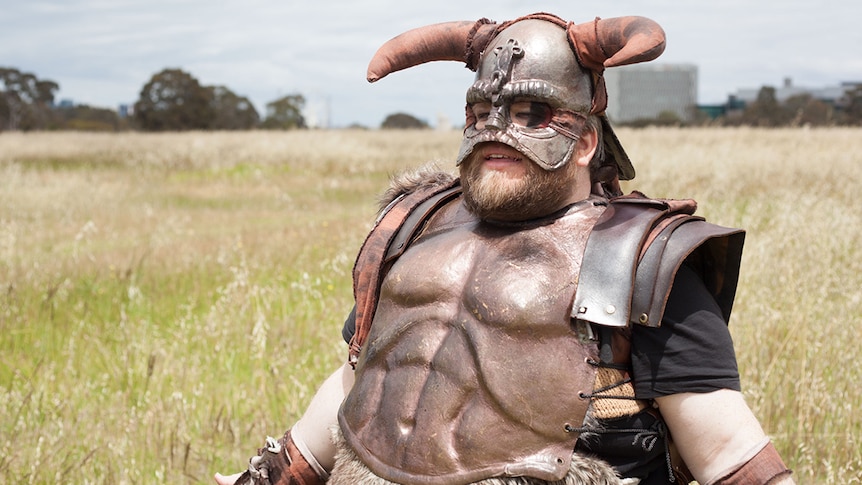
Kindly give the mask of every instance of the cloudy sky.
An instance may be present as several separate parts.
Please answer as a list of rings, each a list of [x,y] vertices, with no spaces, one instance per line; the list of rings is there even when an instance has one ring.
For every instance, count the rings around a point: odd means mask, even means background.
[[[462,123],[464,94],[473,74],[455,62],[431,63],[392,75],[372,85],[365,81],[366,64],[381,43],[406,30],[437,22],[486,18],[502,21],[537,11],[547,11],[576,22],[625,15],[643,15],[660,22],[669,38],[666,51],[655,63],[693,63],[699,67],[699,103],[721,102],[738,89],[781,85],[788,76],[798,86],[815,87],[835,86],[845,81],[862,81],[862,0],[700,0],[682,1],[660,0],[509,0],[483,1],[451,0],[15,0],[0,0],[0,66],[13,67],[60,83],[58,98],[105,108],[134,103],[149,77],[165,68],[182,68],[205,85],[223,85],[252,100],[263,115],[266,103],[286,94],[301,93],[308,99],[312,120],[338,127],[356,123],[377,127],[387,114],[404,111],[436,125],[441,117]]]

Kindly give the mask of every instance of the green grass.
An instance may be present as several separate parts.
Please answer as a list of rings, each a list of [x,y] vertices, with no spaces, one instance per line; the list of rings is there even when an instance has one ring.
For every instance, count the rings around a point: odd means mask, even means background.
[[[321,380],[347,357],[339,330],[352,301],[350,274],[355,255],[374,217],[377,197],[393,172],[432,160],[449,169],[459,143],[458,133],[309,131],[281,133],[92,134],[70,133],[0,134],[0,479],[9,483],[210,483],[213,472],[237,472],[267,435],[278,436],[297,419]],[[748,229],[739,293],[731,323],[746,397],[801,483],[856,484],[862,471],[861,364],[855,357],[862,312],[862,219],[857,194],[862,185],[862,130],[646,129],[619,133],[638,169],[637,188],[657,197],[695,197],[701,213],[716,223]]]

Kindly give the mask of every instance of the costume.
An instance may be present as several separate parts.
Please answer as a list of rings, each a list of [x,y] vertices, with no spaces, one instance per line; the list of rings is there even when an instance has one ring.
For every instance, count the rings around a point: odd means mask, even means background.
[[[487,484],[622,484],[616,473],[636,480],[672,479],[671,448],[661,417],[648,400],[669,393],[738,388],[735,360],[726,330],[735,291],[742,245],[742,231],[711,225],[694,216],[694,202],[651,199],[636,193],[622,197],[618,181],[634,178],[634,168],[604,115],[607,99],[602,73],[608,67],[652,60],[664,50],[664,31],[648,18],[628,17],[575,24],[543,12],[500,24],[486,20],[440,24],[407,32],[382,46],[369,65],[368,79],[373,82],[392,72],[434,60],[459,60],[478,73],[467,94],[465,135],[456,160],[462,174],[460,181],[435,175],[395,194],[360,251],[354,270],[355,309],[344,329],[356,380],[338,412],[338,446],[362,469],[356,478],[344,479],[343,459],[336,460],[332,483]],[[506,146],[540,171],[533,181],[568,176],[583,132],[595,131],[601,141],[588,169],[593,196],[547,211],[529,202],[568,193],[564,184],[546,194],[512,197],[496,207],[479,196],[482,180],[469,171],[487,146]],[[685,364],[660,362],[667,332],[688,333],[681,356],[727,338],[718,348],[731,351],[692,380],[694,387],[674,387],[675,375]],[[787,471],[767,447],[726,476],[765,481]],[[684,302],[696,301],[697,312],[686,311]],[[269,461],[256,460],[251,475]]]
[[[381,294],[369,297],[385,307],[372,309],[375,321],[367,337],[354,338],[355,312],[346,322],[344,334],[354,352],[367,345],[372,347],[357,366],[357,385],[342,407],[341,426],[350,445],[373,471],[396,483],[468,483],[492,475],[525,475],[559,481],[568,467],[572,448],[609,458],[618,471],[646,476],[667,463],[665,433],[660,418],[631,389],[627,344],[619,344],[603,358],[598,349],[600,326],[571,324],[584,310],[570,302],[586,303],[592,297],[576,291],[588,238],[613,254],[612,242],[599,238],[603,224],[614,229],[629,219],[625,201],[608,210],[608,200],[595,196],[542,219],[513,223],[481,221],[464,209],[454,190],[442,186],[440,198],[416,204],[391,234],[378,226],[365,243],[355,270],[357,305],[362,305],[370,293],[362,287],[362,279],[378,267],[391,266],[382,282]],[[669,236],[667,221],[680,216],[702,237],[686,244],[684,255],[673,256],[676,263],[706,259],[728,279],[712,293],[733,292],[743,233],[710,225],[689,214],[648,212],[660,233]],[[403,409],[417,404],[408,397],[424,393],[427,385],[449,407],[466,400],[477,407],[444,413],[446,422],[435,422],[422,413],[438,414],[445,406],[430,403],[432,398],[415,398],[424,408]],[[714,361],[709,369],[725,371],[718,383],[703,382],[714,389],[738,384],[732,349],[723,366]],[[455,382],[445,368],[469,373],[472,385],[462,382],[448,391],[431,381]],[[725,327],[723,312],[729,313],[730,301],[721,310],[705,287],[698,299],[714,302],[714,323]],[[409,355],[411,377],[392,380],[401,367],[397,354],[403,350]],[[631,328],[606,326],[608,349],[612,340],[625,341]],[[523,395],[541,396],[554,388],[552,401],[542,400],[540,416],[533,416],[535,403]],[[490,470],[489,441],[496,445],[498,468]],[[452,425],[453,414],[476,428],[466,429]],[[555,454],[541,448],[557,435]],[[686,266],[684,274],[698,282],[702,277]],[[542,431],[531,448],[524,436]],[[525,426],[519,405],[526,405],[530,424]],[[393,213],[411,201],[399,200],[390,209]],[[507,396],[518,396],[518,405],[507,403]],[[392,424],[414,422],[410,430]],[[447,293],[464,304],[446,302]],[[446,436],[440,429],[454,430],[458,436]],[[457,351],[457,345],[470,345],[471,351]],[[500,315],[517,320],[500,324]],[[444,340],[434,346],[434,331]],[[456,309],[460,316],[439,314]],[[635,197],[636,206],[650,199]],[[618,304],[621,316],[629,305]],[[461,270],[472,276],[453,277]],[[671,248],[679,241],[667,236]],[[702,341],[714,341],[712,331]],[[463,392],[475,392],[467,399],[459,394]],[[588,424],[582,425],[589,404]],[[523,456],[504,455],[526,450]],[[424,358],[415,350],[427,348]],[[437,254],[436,246],[451,253]],[[385,248],[378,245],[378,239],[387,241]],[[427,300],[430,309],[416,303]],[[399,389],[394,395],[382,389]],[[548,336],[538,329],[547,326]],[[529,374],[519,377],[516,369]],[[425,292],[435,297],[416,296]],[[386,214],[379,223],[386,226]],[[701,356],[702,348],[692,350]]]

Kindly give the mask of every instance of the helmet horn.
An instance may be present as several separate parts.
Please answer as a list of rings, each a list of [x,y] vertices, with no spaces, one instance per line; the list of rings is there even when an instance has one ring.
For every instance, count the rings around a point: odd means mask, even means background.
[[[414,29],[399,35],[382,45],[374,55],[368,66],[367,77],[368,82],[374,82],[391,73],[431,61],[458,61],[466,63],[468,67],[474,68],[484,47],[491,41],[497,30],[497,25],[486,19],[475,21],[457,21],[440,23]]]
[[[372,83],[391,73],[431,61],[463,61],[469,69],[475,70],[483,50],[498,32],[515,22],[528,18],[541,18],[559,23],[564,23],[558,17],[541,13],[498,24],[483,18],[478,21],[457,21],[440,23],[413,29],[395,37],[380,47],[368,65],[367,80]],[[665,33],[657,23],[648,18],[636,16],[628,16],[606,19],[597,18],[592,22],[578,24],[568,23],[567,30],[578,59],[582,66],[600,74],[605,68],[653,60],[663,52],[665,47]]]
[[[568,29],[569,36],[574,46],[579,62],[587,69],[600,73],[606,68],[654,60],[665,50],[665,33],[657,23],[648,18],[636,16],[627,16],[607,19],[596,18],[593,22],[580,24],[569,24]]]

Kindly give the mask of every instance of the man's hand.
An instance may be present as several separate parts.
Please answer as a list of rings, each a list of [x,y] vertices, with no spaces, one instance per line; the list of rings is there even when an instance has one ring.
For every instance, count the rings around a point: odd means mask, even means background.
[[[314,459],[326,470],[331,470],[335,461],[335,447],[332,441],[330,428],[338,423],[337,418],[338,410],[346,395],[350,390],[353,384],[354,376],[352,368],[346,363],[341,366],[327,378],[318,390],[302,418],[292,427],[292,432],[301,433],[303,441]],[[243,472],[226,476],[216,472],[214,478],[217,485],[234,485]]]
[[[218,473],[216,473],[214,477],[217,484],[220,485],[234,485],[236,481],[241,475],[243,473],[237,473],[229,476],[225,476]]]

